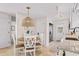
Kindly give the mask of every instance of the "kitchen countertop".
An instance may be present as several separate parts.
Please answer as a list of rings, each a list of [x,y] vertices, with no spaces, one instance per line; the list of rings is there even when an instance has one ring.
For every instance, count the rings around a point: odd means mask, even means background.
[[[59,50],[68,51],[74,53],[79,54],[79,48],[78,50],[74,49],[77,47],[73,47],[70,49],[59,48]]]
[[[53,41],[50,45],[50,47],[53,51],[53,48],[57,49],[58,47],[59,50],[63,50],[71,52],[78,54],[79,54],[79,41],[69,40],[65,40],[62,42],[55,42]]]

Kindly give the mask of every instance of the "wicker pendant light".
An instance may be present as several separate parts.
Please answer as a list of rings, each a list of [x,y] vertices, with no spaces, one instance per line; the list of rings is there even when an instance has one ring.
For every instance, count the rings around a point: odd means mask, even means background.
[[[29,11],[30,7],[26,7],[28,11],[28,16],[23,19],[22,24],[23,27],[33,27],[34,25],[33,20],[29,15]]]

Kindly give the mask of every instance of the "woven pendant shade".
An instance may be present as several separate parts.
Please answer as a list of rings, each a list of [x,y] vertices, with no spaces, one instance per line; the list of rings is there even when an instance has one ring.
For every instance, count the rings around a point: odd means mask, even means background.
[[[29,18],[29,11],[30,7],[27,7],[28,11],[28,16],[23,19],[22,24],[23,27],[33,27],[34,25],[33,20],[30,16]]]
[[[23,19],[22,26],[25,27],[33,27],[34,25],[32,18],[28,17],[26,17]]]

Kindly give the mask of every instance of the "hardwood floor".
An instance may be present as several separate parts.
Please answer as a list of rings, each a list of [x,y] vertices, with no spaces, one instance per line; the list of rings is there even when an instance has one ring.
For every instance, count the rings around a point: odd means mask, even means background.
[[[41,54],[40,52],[39,56],[56,56],[57,55],[56,51],[53,51],[53,49],[49,49],[48,47],[42,47],[41,50]]]
[[[0,51],[0,56],[13,56],[14,55],[13,48],[12,47],[9,47],[5,48],[1,48]]]
[[[42,47],[40,51],[36,51],[36,56],[55,56],[56,54],[56,52],[51,50],[52,49],[45,48],[47,47]],[[13,56],[14,54],[13,47],[6,47],[8,48],[4,48],[0,49],[0,56]]]

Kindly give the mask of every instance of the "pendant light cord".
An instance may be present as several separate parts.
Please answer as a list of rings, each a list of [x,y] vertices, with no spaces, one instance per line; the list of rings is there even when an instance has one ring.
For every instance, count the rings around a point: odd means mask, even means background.
[[[26,7],[28,10],[28,18],[29,16],[29,11],[30,7]]]
[[[29,8],[28,10],[28,18],[29,16]]]

